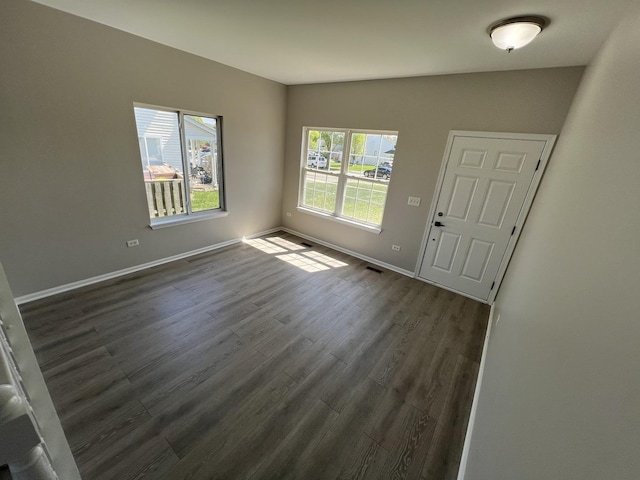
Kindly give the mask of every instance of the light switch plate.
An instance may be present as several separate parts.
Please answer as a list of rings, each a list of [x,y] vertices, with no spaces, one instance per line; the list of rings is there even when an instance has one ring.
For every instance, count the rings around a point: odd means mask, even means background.
[[[408,205],[412,206],[416,206],[416,207],[420,205],[421,198],[419,197],[410,197],[412,196],[408,197]]]

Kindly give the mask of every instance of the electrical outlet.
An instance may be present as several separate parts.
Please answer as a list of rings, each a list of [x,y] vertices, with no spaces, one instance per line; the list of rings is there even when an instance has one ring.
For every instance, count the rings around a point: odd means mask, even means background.
[[[128,247],[132,247],[139,246],[139,240],[137,239],[132,239],[134,240],[129,240],[126,242],[127,246]]]
[[[289,217],[293,216],[292,215],[291,212],[286,212],[286,216]]]
[[[408,197],[408,205],[418,207],[420,204],[421,198],[419,197],[410,197],[412,196]]]
[[[397,252],[401,250],[401,247],[398,245],[392,245],[392,250]]]

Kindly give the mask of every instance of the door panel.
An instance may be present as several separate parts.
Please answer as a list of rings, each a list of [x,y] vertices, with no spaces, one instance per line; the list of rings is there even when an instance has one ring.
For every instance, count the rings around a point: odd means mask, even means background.
[[[477,183],[477,178],[458,176],[457,175],[452,193],[447,210],[447,216],[450,217],[462,220],[466,220],[473,196],[475,192]]]
[[[464,149],[460,157],[460,161],[459,165],[462,166],[472,168],[482,168],[486,157],[486,151],[484,150]]]
[[[462,136],[456,136],[453,140],[442,183],[418,276],[426,280],[481,299],[487,299],[505,253],[514,227],[522,208],[528,192],[539,160],[546,144],[545,140],[524,140]],[[442,226],[433,225],[437,220]]]
[[[476,239],[471,239],[470,248],[461,273],[461,276],[468,278],[472,280],[480,281],[484,275],[489,258],[494,245],[493,243],[483,241]]]
[[[510,173],[519,173],[522,171],[522,167],[526,158],[526,154],[518,153],[511,153],[503,152],[499,154],[496,163],[495,170]]]
[[[450,234],[452,233],[444,232],[440,236],[440,240],[437,247],[432,265],[433,267],[446,272],[451,272],[452,265],[458,246],[460,239],[460,235]]]
[[[497,228],[501,228],[506,213],[516,184],[514,182],[494,181],[492,180],[489,185],[488,192],[481,211],[478,222],[481,225]]]

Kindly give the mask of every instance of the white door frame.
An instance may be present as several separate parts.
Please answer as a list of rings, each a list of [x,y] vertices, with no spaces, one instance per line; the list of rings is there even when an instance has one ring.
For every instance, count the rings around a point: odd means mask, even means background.
[[[429,211],[428,221],[425,230],[415,270],[415,278],[440,287],[491,305],[493,304],[521,232],[554,146],[557,135],[517,133],[482,132],[451,130],[449,134],[437,181],[436,187]],[[419,277],[419,274],[426,250],[428,240],[433,223],[438,200],[440,196],[447,165],[455,137],[467,137],[524,140],[544,141],[545,145],[542,152],[539,165],[535,172],[524,200],[523,206],[516,221],[516,230],[510,238],[508,245],[495,278],[495,284],[487,300],[481,299],[473,296],[427,280]]]

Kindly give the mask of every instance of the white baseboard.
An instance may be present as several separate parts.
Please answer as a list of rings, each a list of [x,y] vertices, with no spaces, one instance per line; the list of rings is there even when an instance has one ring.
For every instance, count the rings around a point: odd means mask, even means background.
[[[458,473],[457,480],[465,480],[467,463],[468,462],[470,447],[477,410],[477,406],[485,368],[487,351],[492,328],[494,324],[495,304],[491,304],[490,314],[483,346],[482,355],[479,368],[470,415],[466,432],[464,444]]]
[[[16,302],[19,305],[65,292],[125,275],[149,268],[232,245],[241,242],[243,238],[237,238],[227,241],[153,261],[85,279],[14,298]],[[415,273],[361,254],[356,252],[296,231],[285,227],[279,227],[255,233],[244,238],[253,238],[281,231],[285,231],[360,259],[381,267],[414,278]]]
[[[415,272],[400,268],[391,264],[372,258],[339,246],[316,238],[285,227],[281,227],[280,230],[284,231],[319,244],[333,249],[360,259],[392,271],[414,278],[415,276]]]
[[[15,303],[19,305],[58,294],[118,277],[163,264],[211,251],[242,242],[243,238],[236,238],[227,241],[153,261],[85,279],[29,294],[15,298]],[[279,227],[255,233],[244,238],[252,238],[284,230],[280,227]]]

